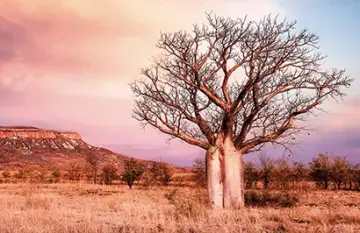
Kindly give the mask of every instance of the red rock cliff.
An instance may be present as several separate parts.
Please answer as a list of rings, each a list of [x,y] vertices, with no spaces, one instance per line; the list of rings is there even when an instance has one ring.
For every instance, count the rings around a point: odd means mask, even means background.
[[[0,139],[9,138],[20,137],[18,138],[40,139],[52,139],[61,138],[73,140],[81,140],[81,135],[75,132],[62,132],[51,130],[46,130],[33,127],[28,127],[16,126],[8,127],[0,126]]]

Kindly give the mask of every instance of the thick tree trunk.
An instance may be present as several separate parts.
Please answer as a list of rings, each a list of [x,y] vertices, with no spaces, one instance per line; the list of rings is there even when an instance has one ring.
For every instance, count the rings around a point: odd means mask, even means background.
[[[206,158],[207,178],[207,184],[210,206],[215,209],[222,209],[224,208],[229,209],[240,208],[244,206],[244,187],[243,170],[241,154],[239,152],[235,147],[231,139],[219,137],[217,140],[216,146],[212,146],[207,152]]]
[[[224,145],[224,153],[225,163],[224,170],[225,168],[224,176],[225,174],[224,181],[224,208],[229,209],[236,209],[244,207],[244,186],[243,171],[243,167],[241,155],[237,149],[236,149],[231,140],[225,140]]]
[[[207,187],[210,206],[214,209],[223,209],[223,175],[221,174],[222,170],[222,158],[220,158],[221,154],[217,147],[212,147],[207,151],[206,157],[206,161],[207,183]]]

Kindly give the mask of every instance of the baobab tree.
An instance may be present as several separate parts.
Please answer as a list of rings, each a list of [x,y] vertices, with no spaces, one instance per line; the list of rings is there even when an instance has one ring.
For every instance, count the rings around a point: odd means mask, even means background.
[[[243,163],[242,156],[250,152],[259,150],[266,144],[286,145],[293,140],[295,135],[304,129],[303,122],[326,100],[330,98],[340,99],[345,94],[343,89],[349,86],[352,80],[343,69],[325,69],[323,65],[326,57],[319,53],[318,37],[306,29],[300,30],[295,29],[296,22],[288,22],[269,15],[256,22],[242,18],[234,19],[207,14],[207,24],[193,26],[192,32],[180,31],[173,33],[161,33],[157,46],[162,52],[159,56],[154,58],[152,65],[142,70],[142,79],[136,80],[130,85],[135,97],[134,117],[145,126],[150,125],[173,138],[177,138],[206,150],[207,187],[210,204],[213,208],[238,208],[244,206]]]

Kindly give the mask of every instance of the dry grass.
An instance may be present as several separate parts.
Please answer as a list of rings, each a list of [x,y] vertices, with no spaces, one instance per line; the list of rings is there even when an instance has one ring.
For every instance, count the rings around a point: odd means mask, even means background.
[[[99,186],[71,184],[38,185],[16,184],[1,184],[0,192],[0,233],[42,233],[46,232],[61,233],[85,232],[92,233],[125,232],[182,232],[186,233],[195,232],[219,232],[223,233],[236,232],[341,232],[360,232],[360,193],[341,191],[319,191],[299,193],[300,203],[291,208],[248,208],[238,211],[225,211],[215,212],[206,208],[206,197],[204,191],[190,188],[180,188],[174,193],[174,187],[145,190],[137,189],[129,190],[124,186]]]

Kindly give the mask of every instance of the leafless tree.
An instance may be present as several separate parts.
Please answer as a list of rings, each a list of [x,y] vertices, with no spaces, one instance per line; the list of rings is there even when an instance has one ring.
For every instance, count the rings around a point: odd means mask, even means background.
[[[99,162],[100,162],[98,154],[97,148],[92,148],[86,155],[86,160],[91,167],[92,176],[93,182],[93,184],[96,184],[97,182],[97,176],[99,168]]]
[[[257,22],[239,18],[234,19],[207,14],[208,25],[194,25],[192,32],[182,31],[174,33],[162,33],[156,46],[163,52],[153,62],[151,66],[142,70],[142,78],[132,83],[131,87],[135,97],[134,117],[145,126],[150,125],[173,138],[178,138],[188,143],[202,148],[207,151],[206,155],[208,192],[210,204],[214,208],[236,208],[244,206],[243,174],[242,155],[258,150],[268,143],[286,146],[293,138],[295,134],[304,129],[303,121],[321,104],[329,98],[339,98],[344,95],[343,88],[348,87],[353,80],[346,75],[344,70],[323,68],[325,57],[319,52],[318,37],[306,29],[300,30],[295,29],[296,22],[283,21],[270,15]]]
[[[274,160],[269,157],[266,153],[260,153],[258,156],[259,163],[260,177],[261,180],[263,184],[264,189],[268,189],[273,178],[275,171],[275,167]]]

